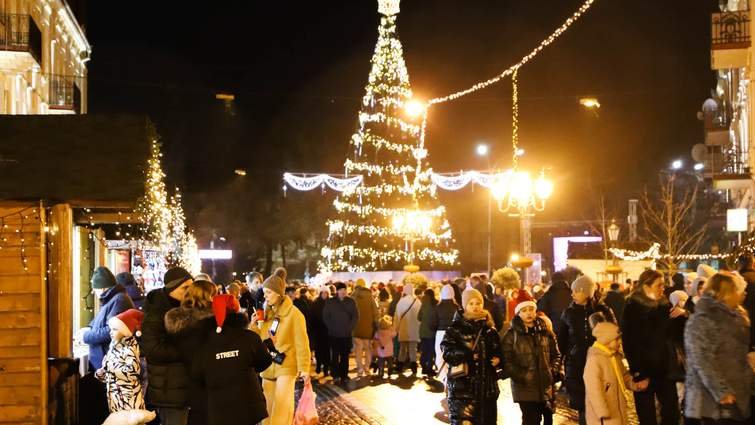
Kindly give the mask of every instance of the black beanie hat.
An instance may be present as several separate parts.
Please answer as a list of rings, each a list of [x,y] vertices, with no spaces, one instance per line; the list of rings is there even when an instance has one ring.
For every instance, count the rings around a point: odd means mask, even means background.
[[[681,273],[677,273],[672,276],[673,287],[684,287],[685,279],[683,274]]]
[[[171,291],[179,286],[188,280],[192,279],[191,274],[183,268],[179,267],[174,267],[165,272],[164,279],[164,287],[169,291]]]
[[[125,287],[130,286],[136,286],[136,281],[134,277],[131,273],[127,272],[122,272],[115,276],[115,279],[117,283]]]
[[[106,267],[97,267],[94,271],[91,279],[92,289],[107,289],[112,287],[116,285],[116,281],[115,277],[110,270]]]

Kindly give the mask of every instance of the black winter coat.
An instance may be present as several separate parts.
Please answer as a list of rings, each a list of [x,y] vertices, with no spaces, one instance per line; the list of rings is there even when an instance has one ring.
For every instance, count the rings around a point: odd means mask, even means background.
[[[553,323],[554,332],[557,334],[560,327],[560,319],[565,309],[569,306],[572,301],[572,293],[568,284],[564,281],[554,282],[538,302],[538,311],[542,311]]]
[[[312,345],[316,347],[327,343],[328,337],[328,330],[323,318],[323,313],[326,301],[319,296],[312,304],[310,312],[310,316],[312,324],[312,333],[311,335]]]
[[[212,309],[190,309],[182,307],[177,307],[168,311],[165,317],[166,330],[177,346],[182,360],[187,370],[191,370],[196,350],[203,346],[207,338],[216,328],[216,324]],[[191,409],[189,421],[189,425],[202,425],[208,423],[207,400],[206,388],[197,379],[189,379],[188,384],[188,404]]]
[[[496,331],[500,332],[503,327],[504,323],[504,312],[502,312],[499,306],[493,301],[485,297],[484,302],[484,308],[490,313],[492,318],[494,322]]]
[[[266,404],[260,382],[259,373],[268,368],[272,361],[258,334],[246,329],[248,322],[245,315],[239,313],[227,315],[221,333],[211,332],[202,347],[198,349],[192,366],[192,377],[202,383],[207,388],[209,421],[209,425],[224,425],[228,424],[253,425],[267,417]]]
[[[337,297],[333,297],[326,301],[323,311],[323,320],[328,330],[328,336],[338,338],[346,338],[352,336],[352,332],[358,320],[358,312],[355,301],[351,297],[346,297],[342,300]]]
[[[142,326],[141,352],[147,359],[148,383],[146,398],[147,403],[155,407],[168,407],[183,408],[188,406],[189,377],[182,353],[175,337],[168,334],[165,327],[165,315],[171,309],[179,306],[179,301],[171,298],[165,288],[160,288],[152,291],[148,294],[145,306],[145,314]]]
[[[589,323],[589,316],[600,311],[608,321],[616,322],[613,313],[610,308],[601,302],[589,302],[584,306],[572,302],[561,315],[559,330],[557,335],[559,350],[564,355],[565,373],[565,384],[570,401],[570,406],[575,409],[581,410],[585,408],[585,390],[583,375],[589,347],[595,342]]]
[[[607,293],[605,297],[604,302],[613,312],[616,320],[616,323],[620,323],[622,318],[624,309],[626,302],[626,298],[624,294],[618,291],[611,290]]]
[[[470,321],[460,314],[456,314],[441,343],[441,348],[443,352],[443,359],[449,366],[456,366],[466,362],[468,369],[468,375],[455,378],[449,376],[447,381],[449,414],[453,423],[469,420],[474,424],[484,424],[483,419],[491,416],[489,412],[496,410],[496,403],[499,393],[498,381],[503,358],[500,342],[500,338],[496,330],[485,320]],[[497,356],[501,362],[497,367],[492,366],[489,360]],[[479,333],[480,337],[473,352],[472,347]],[[477,361],[472,357],[477,353]]]
[[[459,309],[454,300],[441,300],[439,304],[433,309],[433,314],[430,318],[429,326],[433,331],[446,330],[451,325],[456,314]]]
[[[556,341],[555,335],[549,330],[542,319],[538,318],[534,327],[527,329],[520,317],[515,316],[511,323],[511,327],[504,336],[502,342],[502,347],[504,359],[504,372],[512,381],[512,394],[515,402],[545,402],[553,406],[555,395],[554,387],[555,381],[554,376],[560,374],[561,358]]]
[[[622,339],[624,351],[635,382],[646,378],[657,379],[665,379],[668,374],[668,362],[669,356],[668,347],[670,319],[669,314],[671,306],[665,298],[661,300],[652,300],[645,295],[640,287],[629,296],[626,304],[621,324]]]

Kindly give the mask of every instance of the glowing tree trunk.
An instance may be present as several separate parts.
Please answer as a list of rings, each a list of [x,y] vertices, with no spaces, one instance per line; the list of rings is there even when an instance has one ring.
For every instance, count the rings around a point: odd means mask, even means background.
[[[458,252],[452,246],[453,239],[444,208],[437,199],[436,188],[430,179],[430,169],[427,164],[427,152],[419,146],[422,116],[411,118],[405,111],[405,105],[413,97],[400,43],[396,31],[396,20],[399,9],[397,0],[379,0],[379,10],[382,14],[378,40],[372,60],[372,66],[359,114],[359,128],[349,141],[354,151],[344,163],[346,175],[364,175],[363,184],[353,189],[342,192],[334,201],[335,214],[327,223],[329,230],[328,242],[322,250],[321,270],[339,271],[398,270],[407,263],[410,254],[405,247],[404,235],[393,228],[393,217],[417,210],[432,217],[432,224],[414,243],[414,257],[422,268],[447,268],[457,263]]]

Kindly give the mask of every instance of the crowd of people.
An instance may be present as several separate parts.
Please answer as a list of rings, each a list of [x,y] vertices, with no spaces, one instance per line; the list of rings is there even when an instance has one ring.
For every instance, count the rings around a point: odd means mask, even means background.
[[[627,424],[632,400],[640,424],[728,424],[751,423],[751,400],[755,391],[755,335],[748,314],[755,310],[755,271],[751,255],[739,258],[739,272],[719,271],[701,264],[696,273],[667,275],[648,269],[635,280],[612,284],[605,290],[573,267],[553,274],[548,289],[525,287],[510,289],[498,288],[483,275],[435,283],[347,281],[312,287],[288,280],[282,267],[265,280],[258,272],[247,275],[246,280],[218,286],[206,275],[193,276],[178,267],[165,272],[165,286],[149,293],[138,307],[124,286],[129,276],[114,277],[105,267],[95,270],[92,286],[103,290],[98,314],[84,335],[95,377],[102,382],[110,413],[127,410],[145,411],[144,422],[152,419],[147,409],[155,410],[161,424],[292,424],[294,416],[294,390],[297,379],[346,384],[352,379],[390,380],[424,378],[443,382],[446,393],[444,404],[448,421],[454,424],[496,424],[500,381],[510,378],[513,400],[521,408],[523,424],[552,424],[557,391],[565,390],[570,406],[578,412],[580,424]],[[357,369],[350,374],[349,357],[353,355]]]

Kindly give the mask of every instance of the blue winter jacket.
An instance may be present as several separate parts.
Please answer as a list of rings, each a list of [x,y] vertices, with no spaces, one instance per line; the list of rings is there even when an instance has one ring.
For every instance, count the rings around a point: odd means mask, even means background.
[[[89,345],[89,361],[95,369],[99,369],[102,365],[102,361],[109,348],[111,340],[110,335],[110,329],[108,325],[108,320],[113,317],[129,309],[134,308],[133,302],[127,293],[125,288],[118,284],[104,291],[100,297],[100,309],[97,315],[90,324],[90,330],[85,333],[83,337],[84,342]]]

